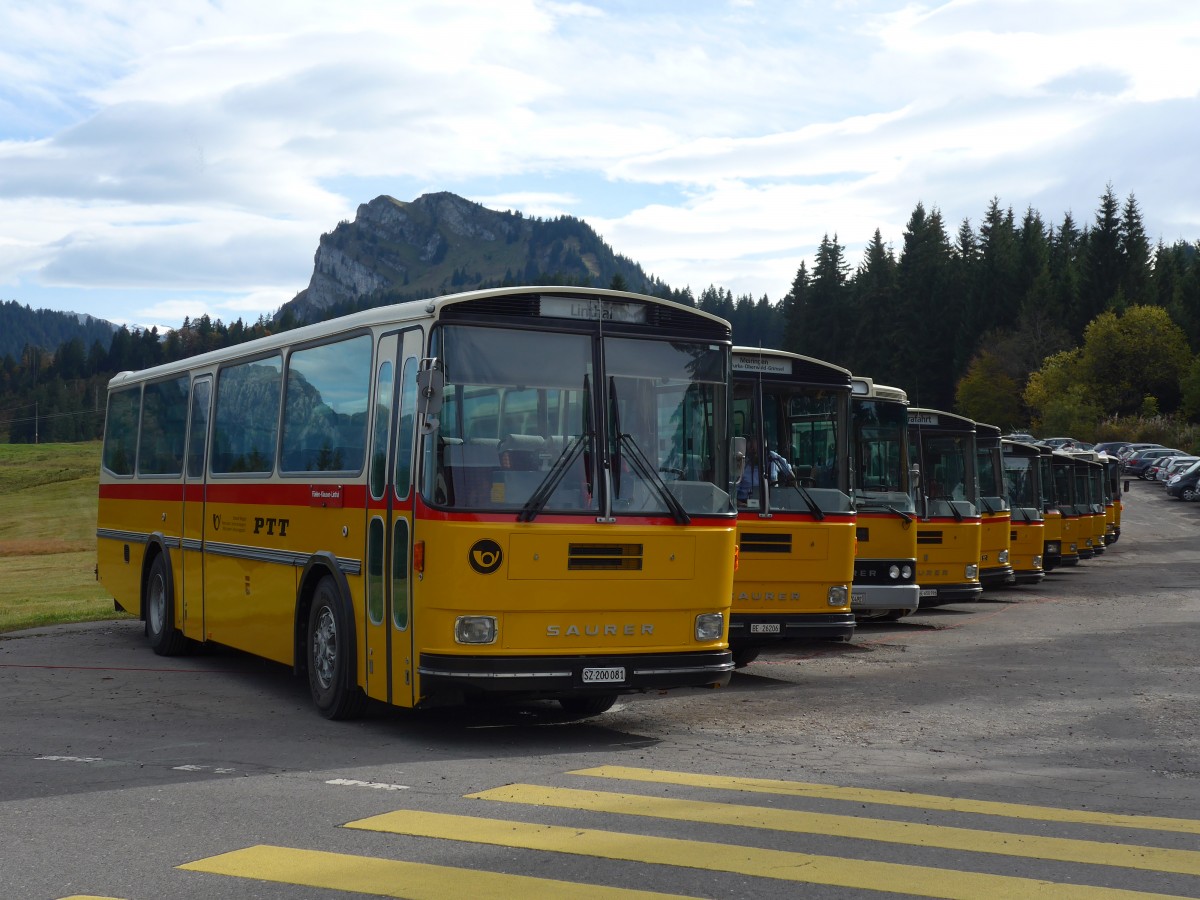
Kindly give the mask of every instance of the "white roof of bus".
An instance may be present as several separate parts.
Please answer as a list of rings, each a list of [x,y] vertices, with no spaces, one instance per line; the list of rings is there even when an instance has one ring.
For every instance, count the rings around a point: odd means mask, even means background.
[[[728,321],[705,311],[672,301],[636,293],[591,287],[530,285],[487,289],[381,306],[293,329],[144,370],[120,372],[109,381],[110,388],[129,382],[148,380],[167,374],[217,365],[228,360],[268,353],[284,347],[380,325],[397,324],[418,319],[436,318],[444,307],[468,301],[513,295],[540,294],[595,296],[644,301],[674,308],[705,318],[731,329]]]
[[[752,356],[765,356],[798,360],[813,364],[844,373],[849,377],[852,377],[849,370],[830,362],[786,351],[766,348],[743,346],[733,346],[733,355]]]

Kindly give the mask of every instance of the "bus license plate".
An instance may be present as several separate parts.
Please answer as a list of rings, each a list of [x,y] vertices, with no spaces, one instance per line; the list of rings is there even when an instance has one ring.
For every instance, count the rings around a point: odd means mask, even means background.
[[[779,623],[751,623],[750,628],[750,633],[755,634],[776,634],[780,633],[781,627]]]
[[[937,593],[936,589],[921,589],[919,592],[919,597],[936,597]]]
[[[622,683],[625,679],[625,667],[609,667],[605,668],[593,667],[587,667],[582,670],[582,682],[587,683]]]
[[[851,606],[861,606],[866,600],[866,596],[862,593],[852,593],[851,601],[852,600]]]

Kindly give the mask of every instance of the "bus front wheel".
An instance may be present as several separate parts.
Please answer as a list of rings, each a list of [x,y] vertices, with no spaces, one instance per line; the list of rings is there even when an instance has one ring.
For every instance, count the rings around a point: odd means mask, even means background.
[[[341,597],[331,578],[323,577],[316,587],[308,620],[306,665],[312,698],[319,712],[328,719],[345,719],[357,717],[365,709],[365,696],[358,686],[351,667],[353,630],[345,601]]]
[[[145,621],[145,632],[151,647],[157,655],[172,656],[181,654],[186,645],[186,638],[175,626],[173,597],[169,582],[166,563],[161,553],[152,562],[146,584],[143,602]]]

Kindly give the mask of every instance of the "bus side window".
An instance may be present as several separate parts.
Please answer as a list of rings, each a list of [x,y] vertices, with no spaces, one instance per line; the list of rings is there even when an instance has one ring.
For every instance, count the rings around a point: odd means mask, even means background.
[[[139,474],[150,475],[177,476],[182,473],[187,419],[188,381],[187,375],[172,380],[148,384],[144,391],[138,467]]]
[[[113,393],[109,398],[105,424],[105,434],[102,459],[104,468],[115,475],[131,477],[134,473],[141,402],[141,390],[137,387]]]
[[[269,473],[274,468],[282,381],[282,359],[277,355],[251,362],[233,365],[221,370],[218,381],[214,425],[212,468],[213,473]]]

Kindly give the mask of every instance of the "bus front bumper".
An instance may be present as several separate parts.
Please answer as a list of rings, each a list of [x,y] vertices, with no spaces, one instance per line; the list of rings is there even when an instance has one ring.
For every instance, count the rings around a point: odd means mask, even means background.
[[[909,615],[920,607],[919,586],[915,584],[901,585],[865,585],[856,583],[852,585],[852,609],[855,614],[867,618],[881,615],[892,610],[903,610]]]
[[[550,656],[460,656],[422,653],[419,660],[422,694],[428,697],[449,693],[465,696],[486,694],[534,697],[558,697],[583,694],[630,693],[685,687],[721,687],[729,683],[734,667],[731,651],[725,650],[684,653]]]
[[[982,589],[991,589],[1014,583],[1014,571],[1011,565],[980,569],[979,576]]]
[[[972,582],[957,584],[921,585],[920,603],[922,608],[960,602],[970,602],[978,600],[983,591],[980,584]]]
[[[746,614],[732,613],[730,621],[729,639],[732,646],[751,646],[767,644],[782,640],[850,640],[855,627],[855,618],[852,612],[847,613],[777,614]]]

